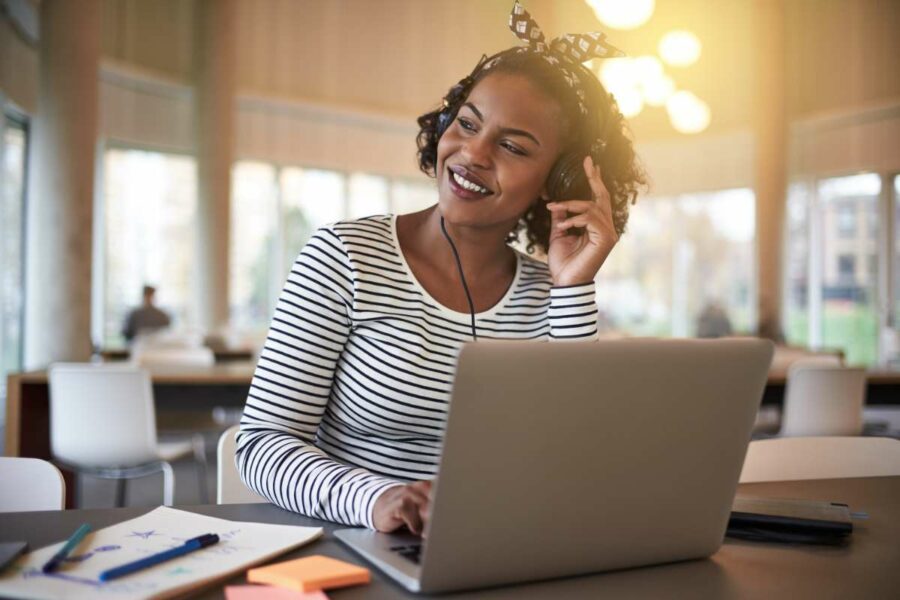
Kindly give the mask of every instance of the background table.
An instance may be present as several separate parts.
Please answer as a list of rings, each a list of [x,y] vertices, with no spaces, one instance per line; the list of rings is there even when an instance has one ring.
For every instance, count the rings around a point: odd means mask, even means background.
[[[173,410],[207,410],[215,406],[242,408],[247,395],[255,364],[251,362],[234,362],[205,367],[177,368],[151,368],[150,372],[157,407],[160,411]],[[23,456],[50,459],[49,426],[49,393],[46,370],[8,375],[7,391],[5,451],[6,456]],[[872,371],[867,376],[867,406],[888,405],[900,405],[900,372]],[[783,399],[786,373],[781,371],[772,371],[769,377],[762,401],[763,405],[780,405]]]
[[[528,599],[609,598],[851,598],[855,599],[900,597],[900,477],[850,479],[750,484],[741,485],[739,495],[842,501],[871,515],[867,521],[856,521],[851,543],[842,547],[776,545],[728,540],[712,558],[665,565],[440,596],[446,598]],[[142,515],[148,508],[124,508],[0,514],[0,541],[27,540],[33,549],[65,539],[80,523],[90,522],[96,529]],[[266,504],[183,506],[179,508],[226,519],[325,527],[326,535],[320,540],[273,560],[273,562],[317,553],[370,566],[335,539],[331,533],[337,526],[299,516]],[[329,591],[328,596],[337,600],[419,597],[409,594],[373,568],[371,585]],[[199,590],[193,597],[207,599],[225,598],[222,584]],[[227,584],[244,583],[243,575],[232,578]]]

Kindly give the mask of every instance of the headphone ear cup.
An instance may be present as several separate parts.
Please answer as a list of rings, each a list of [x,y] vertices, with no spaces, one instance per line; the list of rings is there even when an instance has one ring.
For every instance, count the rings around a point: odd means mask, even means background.
[[[438,114],[437,119],[437,124],[436,131],[437,139],[441,138],[449,126],[452,120],[453,116],[450,111],[451,110],[445,108]]]
[[[578,199],[590,199],[592,194],[583,166],[583,157],[575,153],[566,153],[559,158],[552,168],[548,176],[546,188],[551,201],[558,201]]]

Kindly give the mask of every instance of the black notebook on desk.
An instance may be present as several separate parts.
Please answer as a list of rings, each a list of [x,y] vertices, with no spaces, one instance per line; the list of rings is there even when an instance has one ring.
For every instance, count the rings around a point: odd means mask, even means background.
[[[745,497],[738,496],[734,501],[726,535],[733,538],[757,541],[791,543],[836,544],[845,543],[853,528],[848,505],[831,502],[788,499]]]

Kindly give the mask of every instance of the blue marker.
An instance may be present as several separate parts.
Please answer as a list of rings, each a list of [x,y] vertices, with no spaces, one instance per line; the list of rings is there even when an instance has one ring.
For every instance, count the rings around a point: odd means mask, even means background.
[[[99,577],[100,581],[106,582],[156,565],[169,560],[195,551],[217,543],[219,539],[218,534],[205,534],[189,540],[182,545],[102,572]]]
[[[90,524],[82,524],[72,535],[62,547],[60,550],[58,550],[42,568],[43,572],[49,574],[56,570],[63,561],[67,558],[69,553],[79,544],[84,537],[91,529]]]

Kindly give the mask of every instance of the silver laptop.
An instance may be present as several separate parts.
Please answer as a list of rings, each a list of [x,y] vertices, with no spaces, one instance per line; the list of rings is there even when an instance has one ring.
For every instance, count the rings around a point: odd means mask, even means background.
[[[704,340],[635,340],[586,343],[484,342],[465,345],[460,354],[426,542],[409,534],[385,534],[363,529],[336,530],[338,538],[412,592],[439,592],[521,582],[706,557],[720,548],[773,352],[772,343],[756,339]]]

